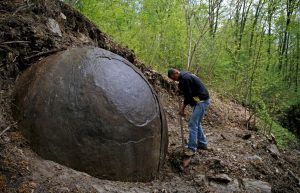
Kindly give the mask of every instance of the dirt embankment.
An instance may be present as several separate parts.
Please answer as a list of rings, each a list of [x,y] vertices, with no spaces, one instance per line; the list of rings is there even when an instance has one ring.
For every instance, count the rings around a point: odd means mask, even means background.
[[[146,67],[143,63],[139,62],[132,51],[115,42],[75,10],[59,1],[42,0],[38,1],[11,0],[13,1],[0,1],[0,106],[0,192],[235,192],[253,192],[258,191],[271,192],[300,192],[299,180],[300,172],[300,152],[295,150],[278,151],[276,146],[265,137],[254,131],[249,131],[243,124],[245,109],[234,102],[220,100],[216,95],[212,94],[213,102],[203,124],[213,151],[200,151],[192,160],[188,168],[181,168],[179,152],[181,144],[179,124],[177,115],[178,103],[178,97],[174,95],[176,85],[160,74]],[[129,183],[100,180],[47,160],[43,160],[30,149],[26,141],[18,131],[17,124],[12,118],[10,109],[13,104],[11,100],[11,92],[17,75],[37,61],[58,51],[79,45],[88,45],[97,46],[111,51],[122,56],[141,69],[141,70],[153,85],[163,102],[168,121],[169,131],[169,148],[166,163],[158,179],[148,183]],[[184,127],[185,139],[188,134],[186,121]]]

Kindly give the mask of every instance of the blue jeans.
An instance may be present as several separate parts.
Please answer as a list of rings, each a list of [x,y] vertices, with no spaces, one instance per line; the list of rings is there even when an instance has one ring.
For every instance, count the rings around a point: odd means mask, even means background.
[[[208,143],[205,134],[201,125],[201,122],[210,104],[210,99],[208,99],[208,100],[200,102],[195,106],[191,117],[189,123],[189,139],[188,148],[194,151],[197,151],[198,146],[207,147]]]

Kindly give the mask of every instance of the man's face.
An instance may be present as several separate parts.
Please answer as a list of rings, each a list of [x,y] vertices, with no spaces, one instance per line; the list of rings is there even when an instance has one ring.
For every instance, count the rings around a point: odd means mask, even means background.
[[[173,74],[172,74],[170,78],[175,81],[179,81],[180,77],[180,73],[181,72],[177,71]]]

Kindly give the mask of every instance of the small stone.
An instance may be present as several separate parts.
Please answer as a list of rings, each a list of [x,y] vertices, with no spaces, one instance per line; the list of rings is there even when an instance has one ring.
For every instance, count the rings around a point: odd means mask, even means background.
[[[271,187],[269,183],[263,181],[251,179],[246,178],[242,180],[243,182],[244,187],[246,191],[251,192],[269,193],[271,193]]]
[[[214,182],[210,182],[210,186],[214,188],[216,191],[217,192],[241,192],[240,187],[239,189],[239,184],[237,179],[234,179],[233,181],[227,184],[222,184]]]
[[[232,181],[232,179],[226,174],[219,174],[214,176],[210,176],[206,177],[210,180],[208,181],[213,181],[221,183],[228,183]]]
[[[195,177],[195,182],[199,184],[206,184],[207,182],[206,180],[206,176],[201,174],[197,175]]]
[[[66,17],[61,11],[60,15],[62,18],[62,19],[66,20]]]
[[[10,142],[11,141],[10,138],[5,135],[2,136],[4,142]]]
[[[246,157],[246,161],[247,160],[254,162],[262,162],[262,158],[257,155],[253,155],[255,156],[250,156]]]
[[[257,144],[252,144],[252,148],[255,149],[257,149]]]
[[[267,149],[271,154],[273,156],[278,158],[280,155],[280,153],[276,145],[274,144],[272,144],[268,146]]]
[[[246,134],[242,136],[242,139],[247,140],[251,138],[251,134],[249,133],[250,134]]]
[[[56,34],[61,37],[62,37],[62,33],[58,23],[57,21],[51,18],[49,18],[47,23],[47,27],[48,26],[50,31]]]

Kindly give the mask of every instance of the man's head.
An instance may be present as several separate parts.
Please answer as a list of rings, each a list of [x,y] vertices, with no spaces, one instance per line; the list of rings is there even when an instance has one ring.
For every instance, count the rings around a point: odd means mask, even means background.
[[[179,81],[180,79],[180,71],[176,69],[172,68],[171,67],[168,71],[168,77],[173,80],[175,81]]]

